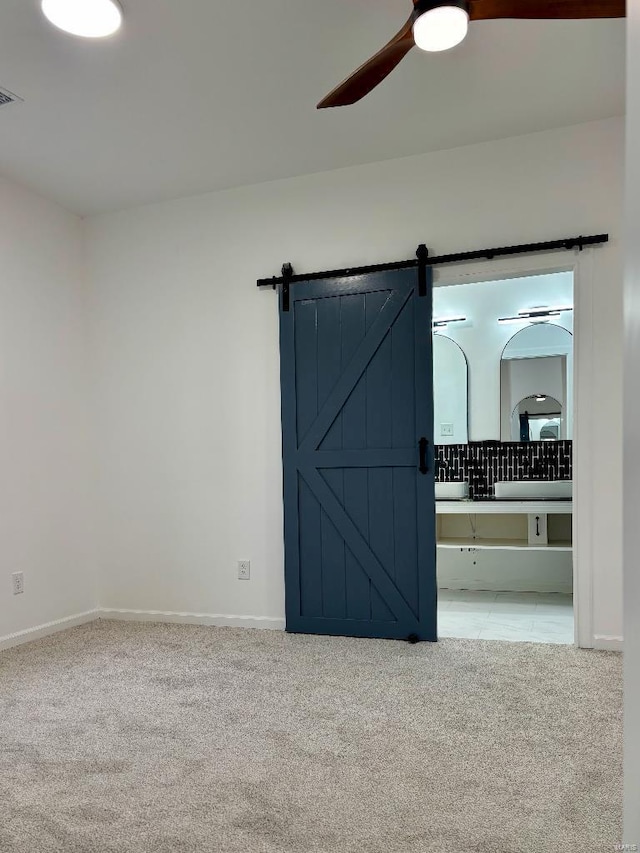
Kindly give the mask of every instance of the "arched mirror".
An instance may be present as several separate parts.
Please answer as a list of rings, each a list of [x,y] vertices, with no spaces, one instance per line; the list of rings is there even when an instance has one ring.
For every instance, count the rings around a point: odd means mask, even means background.
[[[572,413],[573,337],[568,330],[551,323],[539,323],[530,325],[516,333],[507,343],[502,354],[500,367],[501,385],[501,441],[538,441],[568,439],[572,438]]]
[[[434,400],[434,440],[436,444],[459,444],[468,442],[468,364],[465,354],[458,344],[451,339],[436,332],[433,336],[433,378]]]
[[[521,399],[512,412],[511,441],[558,441],[561,437],[562,413],[562,404],[551,396],[541,393]]]

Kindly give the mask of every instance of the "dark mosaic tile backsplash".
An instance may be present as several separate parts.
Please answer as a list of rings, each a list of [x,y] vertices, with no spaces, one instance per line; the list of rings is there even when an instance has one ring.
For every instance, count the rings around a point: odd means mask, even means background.
[[[493,494],[493,484],[497,481],[504,481],[524,479],[572,480],[572,440],[536,442],[506,442],[490,441],[451,445],[435,445],[435,480],[441,482],[469,481],[470,497],[478,498],[489,497]]]

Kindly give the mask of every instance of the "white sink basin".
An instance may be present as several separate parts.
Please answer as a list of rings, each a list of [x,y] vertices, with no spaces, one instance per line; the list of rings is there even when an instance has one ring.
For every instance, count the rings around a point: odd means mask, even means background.
[[[507,481],[496,482],[494,492],[496,499],[570,499],[572,495],[572,481],[519,480],[521,481]]]
[[[435,496],[436,500],[461,500],[469,497],[469,484],[466,482],[435,482]]]

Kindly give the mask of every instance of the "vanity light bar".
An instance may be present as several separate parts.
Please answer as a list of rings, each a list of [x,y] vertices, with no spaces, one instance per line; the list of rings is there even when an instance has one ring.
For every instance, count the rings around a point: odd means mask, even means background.
[[[524,322],[530,322],[543,321],[551,317],[558,317],[562,312],[573,311],[573,307],[569,306],[562,306],[560,307],[533,309],[526,311],[520,311],[517,316],[511,317],[498,318],[498,322],[502,324],[510,324]]]
[[[465,322],[467,318],[465,317],[453,317],[449,318],[443,318],[433,319],[432,326],[434,329],[439,328],[445,328],[448,324],[452,323]]]

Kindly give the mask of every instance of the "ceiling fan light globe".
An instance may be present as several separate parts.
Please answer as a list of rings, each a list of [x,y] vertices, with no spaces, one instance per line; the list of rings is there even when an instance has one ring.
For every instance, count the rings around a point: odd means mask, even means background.
[[[42,12],[49,22],[60,29],[73,35],[88,38],[102,38],[112,35],[120,28],[122,21],[122,10],[117,0],[41,0]]]
[[[413,34],[415,43],[418,48],[430,52],[437,52],[447,50],[462,42],[467,34],[469,22],[469,16],[465,9],[455,6],[442,5],[425,12],[416,19],[413,25]]]

